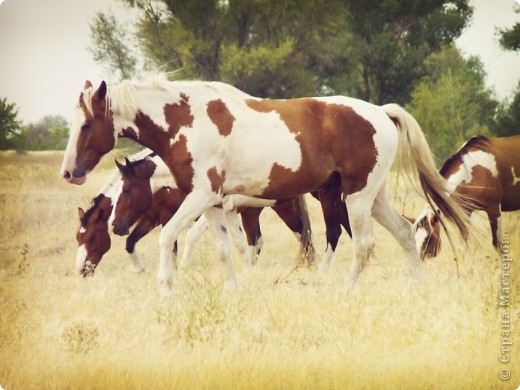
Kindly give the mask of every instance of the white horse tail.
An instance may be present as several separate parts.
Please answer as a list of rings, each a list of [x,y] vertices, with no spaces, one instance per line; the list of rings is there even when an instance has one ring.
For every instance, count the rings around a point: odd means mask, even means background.
[[[420,126],[414,117],[397,104],[388,104],[381,107],[396,125],[400,134],[399,139],[399,146],[400,162],[404,168],[414,167],[418,175],[422,189],[429,203],[434,203],[442,212],[446,217],[456,225],[465,241],[468,236],[468,230],[469,220],[467,215],[461,206],[466,203],[464,198],[454,193],[450,194],[445,180],[438,172],[435,165],[432,153]]]

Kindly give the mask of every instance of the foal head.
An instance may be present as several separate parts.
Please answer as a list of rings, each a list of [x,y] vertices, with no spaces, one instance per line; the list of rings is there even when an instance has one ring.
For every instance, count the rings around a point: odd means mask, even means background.
[[[86,180],[87,173],[93,169],[99,162],[102,156],[112,150],[115,144],[115,133],[111,114],[107,96],[107,87],[105,82],[103,81],[97,90],[93,88],[92,84],[87,81],[76,105],[72,122],[70,135],[63,161],[61,169],[61,174],[69,183],[76,184],[83,184]]]
[[[422,260],[426,257],[436,257],[440,249],[441,244],[440,231],[439,211],[434,211],[428,206],[423,213],[417,218],[414,224],[416,246]]]
[[[154,173],[156,165],[150,158],[143,159],[131,162],[126,158],[126,166],[115,161],[122,175],[122,188],[116,204],[114,221],[113,222],[113,230],[115,234],[121,235],[125,235],[129,233],[129,229],[139,218],[144,213],[152,206],[153,196],[150,183],[150,179]]]
[[[101,194],[93,200],[93,205],[85,212],[82,208],[78,208],[80,223],[76,236],[78,243],[78,249],[76,261],[76,267],[78,272],[84,276],[92,275],[103,256],[110,248],[111,242],[108,232],[108,220],[112,210],[111,199]]]

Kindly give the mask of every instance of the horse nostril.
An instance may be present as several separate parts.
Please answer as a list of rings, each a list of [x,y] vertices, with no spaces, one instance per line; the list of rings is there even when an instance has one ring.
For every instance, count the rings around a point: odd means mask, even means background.
[[[63,175],[63,177],[67,180],[71,178],[71,175],[69,171],[65,171]]]

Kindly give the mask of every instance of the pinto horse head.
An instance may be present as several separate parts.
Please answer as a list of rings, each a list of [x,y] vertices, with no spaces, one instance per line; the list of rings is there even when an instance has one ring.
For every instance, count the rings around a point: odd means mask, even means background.
[[[414,223],[415,239],[417,248],[422,260],[426,257],[435,257],[437,256],[441,246],[440,231],[440,212],[433,210],[428,206],[423,213],[418,217]]]
[[[114,220],[112,224],[114,233],[120,235],[125,235],[129,233],[129,229],[139,218],[139,217],[151,207],[153,201],[153,197],[150,180],[156,168],[156,164],[150,158],[146,158],[132,162],[126,159],[126,165],[121,164],[116,159],[116,163],[122,175],[122,188],[116,204]]]
[[[111,241],[108,232],[108,220],[111,214],[112,206],[110,199],[101,194],[93,200],[93,205],[85,212],[82,208],[78,208],[80,222],[80,226],[77,232],[76,237],[78,244],[78,249],[76,261],[77,271],[84,276],[93,275],[95,269],[101,260],[103,256],[111,247]]]
[[[61,169],[61,176],[70,183],[79,185],[85,183],[87,173],[93,169],[99,162],[101,157],[114,148],[116,140],[114,128],[109,105],[107,101],[107,86],[104,80],[96,90],[89,81],[87,81],[76,105],[71,126],[71,131],[64,157]]]

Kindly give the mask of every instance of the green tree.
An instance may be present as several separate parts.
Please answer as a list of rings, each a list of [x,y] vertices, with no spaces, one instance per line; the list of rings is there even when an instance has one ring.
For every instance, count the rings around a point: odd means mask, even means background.
[[[96,62],[105,65],[108,71],[118,73],[121,79],[125,79],[130,77],[134,74],[137,61],[132,52],[127,45],[130,35],[128,31],[115,17],[112,13],[106,13],[98,12],[90,25],[90,35],[92,40],[92,44],[88,49]]]
[[[496,125],[494,127],[494,132],[499,136],[503,137],[520,134],[520,82],[519,82],[513,95],[511,100],[506,100],[500,105],[498,109]]]
[[[461,33],[473,12],[467,0],[433,0],[429,1],[417,0],[387,0],[376,2],[361,0],[347,0],[348,18],[348,28],[353,33],[349,48],[349,62],[353,71],[357,72],[357,79],[353,78],[351,86],[354,90],[353,94],[366,100],[381,104],[392,101],[403,104],[408,102],[415,81],[428,74],[424,61],[429,55],[452,43]]]
[[[61,150],[65,149],[69,135],[69,129],[67,120],[63,117],[59,115],[49,115],[42,118],[41,120],[34,124],[28,124],[21,129],[16,146],[20,150]]]
[[[494,114],[498,103],[492,98],[492,92],[485,87],[485,74],[482,63],[476,58],[464,59],[455,46],[451,46],[438,53],[431,55],[426,62],[426,66],[430,71],[430,76],[423,78],[416,86],[412,92],[412,99],[407,108],[418,121],[428,138],[431,147],[437,157],[442,161],[454,153],[459,146],[473,135],[480,134],[490,134],[490,129],[494,127]]]
[[[500,136],[508,136],[516,134],[520,134],[520,82],[519,82],[511,99],[505,101],[500,105],[497,116],[498,117],[495,129],[496,134]],[[500,45],[507,50],[520,51],[520,22],[518,22],[509,29],[503,29],[499,31]],[[520,14],[520,9],[516,9],[516,13]]]
[[[367,2],[363,0],[216,0],[196,0],[184,1],[162,0],[150,1],[124,0],[127,5],[138,10],[139,19],[136,25],[136,39],[148,67],[171,71],[182,70],[182,78],[216,79],[228,82],[254,95],[286,98],[306,95],[345,94],[379,103],[394,101],[403,104],[407,102],[414,82],[425,73],[424,58],[459,36],[472,12],[467,0],[418,0]],[[107,50],[100,44],[103,40],[117,43],[102,26],[93,24],[93,46],[105,54]],[[99,56],[101,62],[108,63],[109,58]]]
[[[12,149],[16,141],[16,136],[18,131],[21,127],[21,123],[18,119],[18,111],[15,104],[7,102],[7,98],[2,98],[4,99],[0,99],[0,150],[5,150]]]

